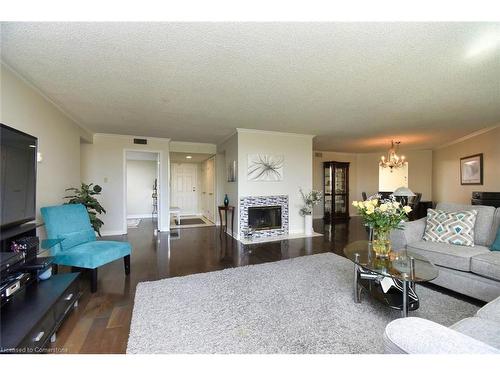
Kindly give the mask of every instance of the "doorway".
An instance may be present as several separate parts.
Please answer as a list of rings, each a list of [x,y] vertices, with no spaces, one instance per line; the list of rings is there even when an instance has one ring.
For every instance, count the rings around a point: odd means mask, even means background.
[[[160,153],[151,151],[141,151],[125,150],[125,225],[127,233],[143,226],[148,222],[152,222],[155,234],[159,230],[160,204],[160,188]]]
[[[171,172],[170,191],[171,228],[215,225],[215,156],[210,154],[173,152],[170,154]]]

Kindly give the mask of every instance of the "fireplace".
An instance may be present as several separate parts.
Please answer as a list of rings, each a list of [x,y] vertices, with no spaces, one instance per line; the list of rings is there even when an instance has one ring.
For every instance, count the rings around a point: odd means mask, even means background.
[[[282,219],[281,221],[282,211],[281,206],[256,206],[254,207],[248,207],[248,228],[257,231],[266,230],[281,229],[282,225]]]
[[[288,196],[284,195],[278,195],[276,196],[259,196],[241,197],[239,203],[239,236],[245,237],[250,233],[253,238],[263,238],[281,236],[288,234],[289,223],[288,204]]]

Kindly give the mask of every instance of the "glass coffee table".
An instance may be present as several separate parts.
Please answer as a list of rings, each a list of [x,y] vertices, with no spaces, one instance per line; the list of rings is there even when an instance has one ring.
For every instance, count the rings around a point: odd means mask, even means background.
[[[361,303],[361,290],[365,290],[371,295],[389,306],[402,311],[402,317],[406,317],[409,311],[418,309],[420,302],[418,296],[415,291],[416,283],[429,281],[435,279],[438,275],[438,269],[423,256],[404,250],[392,252],[387,258],[376,257],[369,241],[363,240],[353,242],[347,245],[344,250],[346,257],[354,262],[354,299],[356,303]]]

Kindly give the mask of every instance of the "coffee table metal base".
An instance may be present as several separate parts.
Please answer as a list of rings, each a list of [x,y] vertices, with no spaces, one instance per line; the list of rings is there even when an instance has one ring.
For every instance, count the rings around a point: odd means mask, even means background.
[[[415,283],[409,281],[401,280],[386,276],[382,276],[378,274],[365,269],[355,263],[354,268],[354,300],[357,304],[361,302],[361,291],[364,289],[373,296],[386,304],[390,307],[396,309],[401,310],[402,317],[408,317],[408,312],[418,309],[419,305],[419,300],[418,296],[415,292]]]

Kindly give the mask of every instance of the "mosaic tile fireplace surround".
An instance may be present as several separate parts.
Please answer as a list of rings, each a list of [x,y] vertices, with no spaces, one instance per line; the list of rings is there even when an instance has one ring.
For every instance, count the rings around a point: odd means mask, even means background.
[[[281,228],[254,230],[251,238],[264,238],[287,235],[289,231],[289,203],[288,196],[284,195],[280,195],[278,196],[253,196],[240,198],[239,207],[239,223],[240,233],[243,237],[250,230],[248,221],[249,217],[249,207],[274,207],[278,206],[281,207]]]

